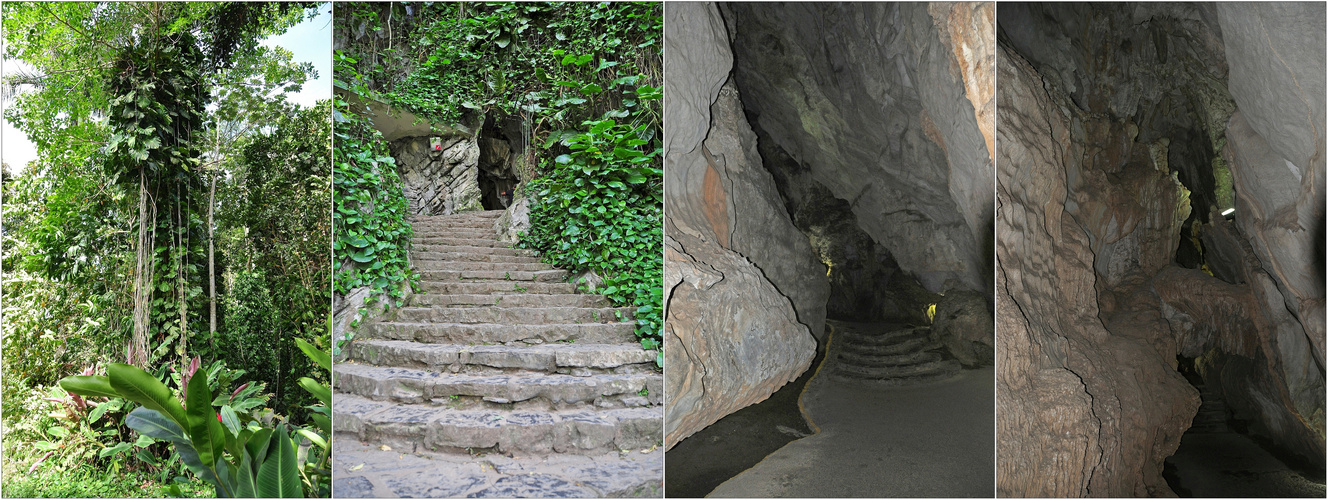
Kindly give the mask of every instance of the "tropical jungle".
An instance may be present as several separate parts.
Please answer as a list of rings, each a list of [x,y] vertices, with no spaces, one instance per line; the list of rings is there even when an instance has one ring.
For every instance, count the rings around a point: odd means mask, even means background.
[[[3,167],[3,494],[8,497],[329,496],[331,225],[331,102],[325,89],[321,101],[295,99],[318,77],[312,63],[295,60],[291,46],[271,41],[308,23],[331,24],[329,3],[119,3],[7,2],[3,4],[3,119],[30,142],[35,158]],[[330,59],[330,35],[303,38]],[[21,140],[6,134],[6,154]]]

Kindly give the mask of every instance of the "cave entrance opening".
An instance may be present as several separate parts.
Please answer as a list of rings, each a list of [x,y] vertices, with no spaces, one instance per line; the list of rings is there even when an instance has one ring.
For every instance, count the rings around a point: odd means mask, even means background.
[[[521,180],[517,174],[515,166],[517,161],[524,156],[525,144],[522,132],[523,128],[520,122],[510,119],[498,119],[488,116],[481,128],[477,140],[480,152],[478,163],[479,168],[477,179],[481,195],[481,204],[485,210],[504,210],[512,203],[515,191]]]

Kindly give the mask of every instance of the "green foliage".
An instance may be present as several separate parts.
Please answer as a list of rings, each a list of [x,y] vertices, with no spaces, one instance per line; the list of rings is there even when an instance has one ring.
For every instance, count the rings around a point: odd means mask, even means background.
[[[402,298],[406,286],[418,282],[418,274],[410,269],[407,254],[414,232],[408,220],[408,203],[401,189],[401,181],[381,135],[368,121],[352,111],[347,103],[338,99],[335,130],[336,138],[334,151],[335,179],[334,213],[335,228],[333,250],[342,259],[335,263],[337,292],[344,294],[359,287],[370,287],[372,297],[385,293],[394,298]]]
[[[240,390],[228,396],[224,388],[214,391],[207,372],[199,372],[200,362],[196,357],[179,382],[183,388],[178,395],[155,377],[133,366],[116,363],[108,365],[106,376],[80,376],[63,378],[59,385],[71,394],[92,397],[114,394],[142,405],[125,417],[125,425],[152,439],[171,443],[187,468],[215,488],[220,497],[274,497],[327,496],[330,492],[330,477],[327,473],[331,450],[327,440],[330,423],[326,418],[317,419],[318,427],[290,429],[285,423],[270,427],[259,416],[245,410],[237,411],[232,403],[243,402]],[[329,415],[330,392],[324,384],[305,378],[303,385],[321,401],[313,410],[324,417]],[[309,437],[315,448],[301,458],[291,437]],[[330,360],[312,355],[309,359],[330,370]],[[305,342],[301,350],[317,351]]]
[[[221,350],[221,358],[231,365],[251,367],[248,371],[253,379],[276,385],[279,371],[278,356],[280,350],[278,334],[270,327],[275,324],[277,311],[266,283],[263,270],[241,271],[235,276],[228,295],[225,319],[226,328],[218,334],[221,344],[228,347]]]
[[[316,368],[296,349],[293,339],[302,339],[327,349],[331,340],[327,326],[329,318],[331,259],[327,247],[332,224],[328,208],[331,187],[329,101],[324,101],[309,109],[292,109],[276,115],[267,127],[258,129],[239,142],[237,154],[225,165],[231,174],[219,194],[222,211],[218,219],[222,250],[230,270],[230,292],[223,303],[227,306],[219,336],[238,341],[215,353],[235,366],[249,367],[252,380],[264,381],[276,392],[274,410],[302,422],[307,413],[299,408],[312,402],[295,381]]]
[[[164,482],[151,473],[140,471],[128,471],[105,470],[87,465],[81,465],[69,470],[57,471],[41,469],[29,474],[16,474],[5,477],[3,494],[9,498],[31,498],[35,497],[68,498],[159,498],[170,496],[183,496],[193,498],[209,498],[215,496],[214,488],[200,481],[182,481],[183,484]],[[174,490],[167,488],[168,484],[174,486]]]
[[[453,7],[471,10],[465,15],[442,15],[420,33],[419,44],[432,49],[413,73],[386,95],[389,101],[412,111],[447,122],[458,122],[465,110],[500,111],[504,115],[528,114],[549,117],[553,123],[577,123],[593,115],[600,101],[620,105],[608,88],[645,71],[651,58],[659,53],[660,19],[658,3],[495,3]]]
[[[166,444],[133,433],[124,421],[139,405],[123,398],[79,400],[51,384],[100,360],[123,360],[134,329],[134,275],[147,275],[153,294],[148,305],[146,359],[142,362],[159,382],[183,381],[172,367],[198,353],[212,358],[229,349],[208,334],[208,237],[217,233],[216,282],[227,289],[225,277],[263,269],[243,298],[217,289],[218,333],[228,335],[226,317],[236,317],[240,337],[264,330],[275,338],[275,362],[250,367],[271,370],[267,383],[248,382],[235,397],[212,402],[266,420],[318,421],[317,412],[304,406],[318,399],[297,386],[304,375],[326,380],[328,374],[298,352],[294,338],[327,348],[330,260],[325,235],[331,231],[327,203],[331,190],[329,102],[310,110],[286,103],[284,93],[296,90],[312,73],[310,66],[292,64],[289,51],[257,45],[261,37],[280,32],[302,18],[308,4],[161,3],[8,3],[3,4],[4,57],[25,62],[32,70],[4,75],[16,95],[6,106],[5,119],[26,133],[37,147],[39,158],[17,172],[5,171],[3,186],[3,343],[4,467],[6,479],[18,479],[36,465],[29,486],[56,488],[30,493],[38,497],[88,485],[35,480],[67,473],[90,484],[114,482],[109,476],[79,473],[96,470],[145,480],[139,494],[157,494],[174,486],[198,493],[197,483],[175,484],[184,457]],[[246,373],[215,364],[207,370],[210,387],[243,383]],[[274,310],[264,325],[245,310]],[[142,248],[149,271],[139,273],[136,252]],[[209,211],[217,218],[209,232]],[[266,408],[270,396],[278,414]]]
[[[595,292],[605,295],[617,306],[635,306],[638,336],[644,349],[659,349],[662,339],[662,171],[658,166],[661,152],[651,120],[639,120],[637,124],[621,124],[607,117],[601,120],[584,122],[589,130],[566,136],[561,142],[572,152],[555,157],[552,172],[527,184],[526,188],[533,198],[530,215],[531,229],[521,237],[521,246],[539,249],[545,261],[577,271],[591,268],[604,279],[603,287]],[[659,99],[654,89],[645,89],[636,93],[641,99]],[[662,367],[662,351],[656,362]]]

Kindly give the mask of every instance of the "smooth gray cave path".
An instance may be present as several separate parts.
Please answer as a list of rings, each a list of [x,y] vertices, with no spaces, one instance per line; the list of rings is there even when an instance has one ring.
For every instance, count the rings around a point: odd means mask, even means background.
[[[790,442],[751,468],[718,486],[709,497],[991,497],[995,494],[994,475],[994,370],[989,367],[963,371],[957,377],[943,381],[898,387],[838,381],[826,375],[828,366],[810,381],[801,401],[821,433]]]

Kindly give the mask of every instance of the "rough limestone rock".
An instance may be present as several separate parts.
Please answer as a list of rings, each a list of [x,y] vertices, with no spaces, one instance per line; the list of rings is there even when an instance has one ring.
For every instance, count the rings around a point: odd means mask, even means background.
[[[821,324],[825,317],[811,318],[811,312],[798,310],[759,266],[736,249],[757,246],[747,228],[757,220],[773,226],[762,228],[779,245],[794,245],[800,239],[808,257],[811,249],[781,207],[751,202],[742,190],[775,189],[759,163],[751,164],[747,155],[754,155],[754,137],[741,116],[737,101],[716,102],[732,64],[724,25],[713,3],[675,3],[665,5],[667,58],[689,63],[672,65],[666,90],[669,94],[666,128],[665,303],[666,311],[665,348],[667,369],[665,388],[669,401],[665,417],[666,448],[734,411],[760,401],[805,371],[815,354],[816,343],[805,323]],[[768,258],[797,256],[787,247],[764,254]],[[820,278],[820,289],[826,290],[823,267],[818,275],[804,276],[808,283]],[[727,121],[718,125],[712,117],[712,110]]]
[[[1127,149],[1113,161],[1084,165],[1083,159],[1108,156],[1086,154],[1084,115],[1061,90],[1046,90],[1039,75],[1027,62],[1003,48],[998,52],[998,104],[1002,125],[997,131],[997,262],[997,315],[998,491],[1001,496],[1161,496],[1171,493],[1162,475],[1163,460],[1174,452],[1199,405],[1198,392],[1175,370],[1175,350],[1166,350],[1171,333],[1158,305],[1128,317],[1101,319],[1091,235],[1107,231],[1099,222],[1089,228],[1066,210],[1081,198],[1107,207],[1112,199],[1139,199],[1129,193],[1093,193],[1083,174],[1109,167],[1137,172],[1136,193],[1164,185],[1165,174],[1148,175],[1148,158],[1130,154],[1128,133],[1105,147]],[[1159,222],[1173,220],[1169,212]]]
[[[991,313],[988,309],[986,300],[977,292],[960,290],[946,294],[936,305],[934,321],[931,328],[931,335],[940,341],[956,359],[966,366],[989,366],[993,363],[995,354],[994,337],[994,327]]]
[[[390,143],[390,150],[397,163],[403,191],[409,202],[411,215],[446,215],[483,209],[478,179],[479,148],[473,135],[455,135],[441,138],[441,151],[431,147],[431,137],[406,137]]]
[[[792,301],[799,320],[818,338],[823,334],[827,299],[830,291],[826,276],[826,266],[818,261],[809,241],[794,225],[780,197],[771,174],[762,166],[762,159],[757,151],[756,136],[747,124],[736,89],[729,83],[723,87],[711,108],[711,128],[707,138],[702,144],[707,170],[706,174],[689,177],[687,187],[703,194],[711,188],[709,171],[714,171],[721,189],[726,193],[729,234],[720,236],[721,246],[726,239],[728,248],[744,256],[762,271],[765,276],[781,293]]]
[[[1238,198],[1236,222],[1275,283],[1279,297],[1270,294],[1260,300],[1281,301],[1296,315],[1321,365],[1325,355],[1324,225],[1325,133],[1325,36],[1324,5],[1311,3],[1235,3],[1217,5],[1230,72],[1229,89],[1240,110],[1227,127],[1229,163]]]
[[[738,3],[724,5],[736,54],[734,73],[745,104],[757,126],[836,197],[848,201],[864,231],[887,248],[902,269],[915,275],[932,293],[958,287],[990,293],[991,277],[992,164],[988,141],[977,121],[988,105],[975,106],[990,89],[990,71],[984,68],[980,57],[962,63],[955,56],[995,42],[991,30],[963,34],[964,14],[935,19],[926,4],[812,3],[775,5]],[[965,42],[965,35],[983,38],[981,45]],[[984,15],[970,10],[966,18]]]
[[[1323,258],[1323,229],[1324,7],[1320,4],[1004,4],[1000,6],[998,184],[998,491],[1009,496],[1171,495],[1159,472],[1195,413],[1195,391],[1176,374],[1177,356],[1191,358],[1207,389],[1221,395],[1235,416],[1279,450],[1322,468],[1324,459]],[[1192,263],[1202,256],[1207,272],[1179,266],[1178,242]],[[1220,214],[1235,207],[1233,222]]]
[[[518,241],[521,234],[530,229],[529,212],[529,198],[520,193],[507,208],[504,213],[495,223],[495,230],[499,233],[498,240],[508,243],[514,243]]]

